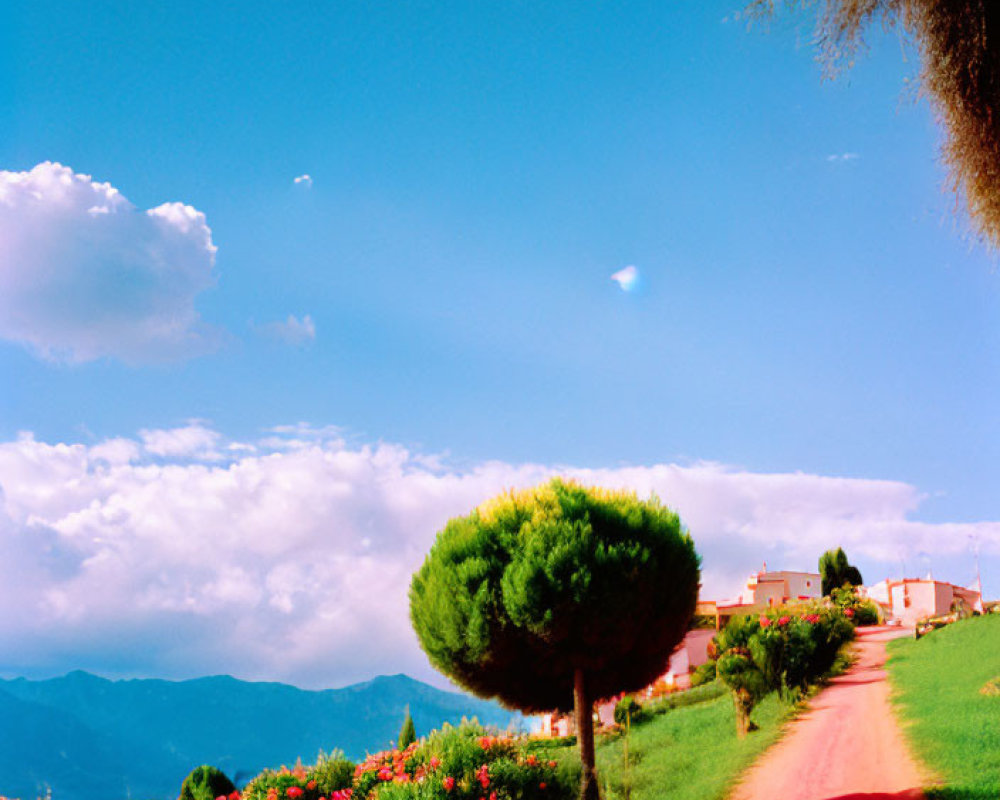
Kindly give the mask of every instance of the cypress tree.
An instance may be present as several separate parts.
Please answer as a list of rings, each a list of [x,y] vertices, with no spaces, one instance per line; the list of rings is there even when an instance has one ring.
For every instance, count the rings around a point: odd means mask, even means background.
[[[409,709],[409,705],[407,705],[403,724],[400,731],[398,743],[398,749],[403,750],[417,739],[415,731],[415,727]]]

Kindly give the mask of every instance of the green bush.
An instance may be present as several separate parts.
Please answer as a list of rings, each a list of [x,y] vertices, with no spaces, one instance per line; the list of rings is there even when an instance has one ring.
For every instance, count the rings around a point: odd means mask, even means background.
[[[221,796],[230,796],[237,790],[232,782],[221,770],[209,765],[202,765],[194,769],[183,781],[178,800],[214,800]]]
[[[297,796],[298,800],[318,800],[320,795],[315,783],[311,787],[304,771],[291,771],[286,768],[278,770],[265,770],[253,779],[244,789],[242,794],[243,800],[271,800],[276,797],[282,800]],[[291,788],[292,794],[288,794]]]
[[[717,677],[717,669],[715,660],[709,660],[696,668],[691,675],[691,685],[693,689],[715,681]]]
[[[656,699],[645,704],[644,712],[649,715],[659,715],[674,709],[690,706],[716,699],[726,693],[727,688],[721,681],[715,681],[714,676],[712,681],[684,691],[674,692]]]
[[[846,585],[839,589],[835,589],[831,594],[831,599],[835,605],[842,609],[855,626],[878,625],[882,617],[881,611],[877,603],[870,599],[864,599],[858,596],[856,588]]]
[[[625,725],[627,721],[634,723],[640,720],[643,715],[643,707],[632,695],[627,695],[617,702],[614,709],[614,721],[620,725]]]
[[[341,751],[335,751],[328,755],[320,751],[316,765],[308,772],[309,776],[316,781],[318,792],[323,796],[328,796],[335,791],[352,787],[355,768],[355,764],[344,756]]]

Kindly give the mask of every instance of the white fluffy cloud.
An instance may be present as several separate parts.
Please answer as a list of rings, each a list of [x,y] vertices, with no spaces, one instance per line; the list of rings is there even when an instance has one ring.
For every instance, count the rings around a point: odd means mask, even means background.
[[[287,680],[308,686],[332,686],[382,673],[404,671],[425,679],[432,675],[409,627],[406,594],[410,577],[446,520],[505,488],[530,485],[555,474],[657,494],[680,512],[703,557],[704,593],[715,597],[736,594],[742,578],[766,559],[772,568],[812,568],[823,549],[842,544],[855,562],[896,565],[902,556],[916,565],[922,552],[939,559],[967,554],[969,534],[976,535],[988,563],[1000,563],[1000,523],[930,524],[911,520],[923,498],[913,487],[899,482],[833,478],[801,474],[754,474],[715,464],[643,466],[588,470],[489,461],[460,470],[394,445],[348,446],[335,428],[281,427],[252,442],[233,442],[197,420],[174,430],[143,430],[136,439],[118,438],[95,444],[48,444],[26,434],[0,445],[0,672],[42,674],[82,667],[102,672],[177,677],[226,672],[243,677]]]
[[[0,171],[0,338],[25,343],[45,359],[79,363],[110,356],[132,363],[182,358],[205,352],[218,345],[219,333],[203,322],[193,304],[197,295],[214,284],[213,268],[216,249],[204,215],[189,205],[173,201],[141,212],[110,184],[98,182],[57,163],[43,162],[27,172]]]

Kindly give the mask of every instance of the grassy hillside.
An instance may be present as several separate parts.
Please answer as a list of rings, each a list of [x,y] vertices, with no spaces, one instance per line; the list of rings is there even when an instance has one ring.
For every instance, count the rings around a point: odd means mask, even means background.
[[[779,738],[783,722],[791,715],[791,707],[780,702],[775,694],[770,696],[755,709],[753,717],[761,728],[741,740],[737,737],[735,715],[730,693],[695,705],[674,709],[652,717],[632,727],[628,743],[630,768],[627,776],[623,759],[624,737],[597,743],[597,766],[604,800],[620,800],[628,796],[633,800],[722,800],[742,773],[762,752]],[[558,757],[568,760],[576,758],[575,749],[564,748]],[[625,790],[627,783],[631,785],[630,795]]]
[[[889,644],[890,659],[888,667],[898,709],[906,723],[905,730],[918,756],[941,777],[943,786],[930,790],[928,796],[950,800],[996,800],[1000,795],[1000,696],[983,694],[981,690],[991,679],[1000,678],[1000,614],[966,620],[934,632],[920,640],[897,640]]]

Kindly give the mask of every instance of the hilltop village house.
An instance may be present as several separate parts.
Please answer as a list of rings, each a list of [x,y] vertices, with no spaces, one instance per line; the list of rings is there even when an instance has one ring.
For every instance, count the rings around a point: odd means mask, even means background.
[[[929,578],[907,578],[896,580],[886,579],[870,587],[860,587],[861,594],[878,603],[887,619],[898,620],[903,624],[913,626],[920,618],[944,616],[963,604],[969,611],[983,613],[983,602],[980,588],[963,587]]]
[[[699,601],[696,614],[706,617],[715,617],[715,630],[721,630],[733,617],[756,613],[795,600],[819,599],[822,595],[822,580],[819,573],[788,571],[768,572],[765,561],[762,570],[749,576],[744,590],[738,598],[715,601]]]

